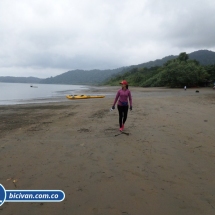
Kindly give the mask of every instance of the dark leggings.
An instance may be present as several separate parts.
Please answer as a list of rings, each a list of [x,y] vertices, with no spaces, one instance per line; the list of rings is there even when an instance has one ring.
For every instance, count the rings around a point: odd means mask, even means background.
[[[128,110],[128,106],[119,106],[118,104],[117,108],[118,106],[119,117],[119,121],[120,129],[122,126],[122,124],[125,124],[127,118]]]

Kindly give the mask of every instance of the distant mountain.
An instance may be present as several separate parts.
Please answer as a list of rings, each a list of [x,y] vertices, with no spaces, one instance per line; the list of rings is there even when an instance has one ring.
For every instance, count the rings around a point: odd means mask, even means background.
[[[188,54],[190,59],[194,60],[194,59],[198,61],[201,65],[210,65],[215,64],[215,52],[207,50],[200,50],[198,51],[193,52],[189,54]],[[169,55],[171,56],[167,56],[161,59],[158,59],[154,61],[151,61],[144,63],[136,65],[133,65],[126,68],[126,70],[130,70],[130,69],[135,67],[136,68],[149,68],[157,66],[161,66],[167,62],[168,61],[174,59],[178,57],[178,55]]]
[[[0,76],[0,82],[13,83],[40,83],[42,79],[34,77],[20,77],[4,76]]]
[[[111,75],[119,73],[121,70],[122,72],[122,68],[118,68],[120,69],[106,70],[75,70],[69,71],[57,76],[48,78],[41,80],[40,84],[41,83],[50,84],[98,84],[100,83],[111,76]]]
[[[149,68],[159,66],[161,66],[168,61],[172,59],[177,58],[177,56],[171,55],[169,56],[167,56],[161,59],[158,59],[154,61],[151,61],[144,63],[136,65],[132,65],[127,67],[122,68],[122,72],[125,72],[131,70],[133,68]]]
[[[210,65],[215,64],[215,52],[207,50],[198,50],[200,51],[196,51],[189,54],[189,58],[194,60],[194,59],[200,62],[201,65]]]
[[[143,67],[149,68],[157,66],[161,66],[169,60],[176,58],[177,58],[177,56],[171,55],[169,56],[167,56],[161,59],[158,59],[154,61],[150,61],[145,63],[139,64],[135,67],[141,68],[145,68]]]
[[[177,56],[171,55],[163,58],[136,65],[133,65],[116,69],[108,70],[74,70],[66,72],[57,76],[44,79],[41,79],[33,77],[26,77],[28,78],[22,77],[0,77],[0,82],[24,83],[34,83],[55,84],[92,84],[90,85],[96,84],[100,84],[104,82],[106,80],[114,75],[118,74],[122,74],[127,71],[131,70],[133,68],[149,68],[157,66],[161,66],[170,60],[179,57]],[[194,59],[200,62],[201,65],[210,65],[215,64],[215,52],[206,50],[201,50],[190,53],[189,56],[190,59]]]

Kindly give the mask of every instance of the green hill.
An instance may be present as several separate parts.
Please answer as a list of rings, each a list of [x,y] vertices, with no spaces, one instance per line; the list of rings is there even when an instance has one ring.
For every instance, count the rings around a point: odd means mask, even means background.
[[[215,64],[215,52],[207,50],[198,50],[200,51],[196,51],[189,54],[189,58],[193,60],[195,59],[196,60],[202,65],[211,65]]]
[[[111,77],[111,78],[103,84],[110,85],[118,85],[120,80],[124,79],[128,81],[130,85],[134,86],[149,87],[161,87],[165,86],[170,87],[181,87],[185,85],[189,87],[198,86],[206,86],[212,84],[215,80],[215,65],[202,65],[195,59],[189,59],[189,55],[185,53],[181,53],[178,57],[167,61],[163,66],[159,66],[148,68],[147,67],[143,68],[139,67],[131,68],[129,70]]]

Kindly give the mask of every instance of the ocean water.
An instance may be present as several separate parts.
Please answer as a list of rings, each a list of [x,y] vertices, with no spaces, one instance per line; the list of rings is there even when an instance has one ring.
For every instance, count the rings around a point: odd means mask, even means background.
[[[76,94],[77,92],[81,93],[80,92],[89,88],[88,86],[76,85],[64,85],[42,84],[35,84],[13,83],[1,83],[0,81],[0,105],[18,104],[33,103],[39,103],[53,101],[53,102],[57,101],[66,100],[65,96],[69,94]]]

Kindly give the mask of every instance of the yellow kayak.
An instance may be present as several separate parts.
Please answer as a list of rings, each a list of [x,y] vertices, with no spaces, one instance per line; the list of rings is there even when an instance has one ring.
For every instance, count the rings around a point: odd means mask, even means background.
[[[66,97],[69,99],[84,99],[99,98],[103,98],[106,96],[100,95],[96,95],[92,96],[88,95],[67,95]]]

